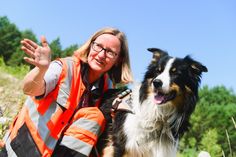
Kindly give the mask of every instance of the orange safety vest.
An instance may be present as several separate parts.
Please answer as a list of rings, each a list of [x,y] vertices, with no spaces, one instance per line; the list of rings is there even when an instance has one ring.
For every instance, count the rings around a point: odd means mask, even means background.
[[[81,97],[85,89],[85,87],[82,80],[80,67],[80,60],[75,57],[68,57],[60,60],[62,63],[62,71],[55,89],[44,98],[39,100],[29,96],[22,109],[16,118],[5,137],[5,147],[8,153],[8,156],[14,156],[25,157],[25,154],[36,157],[50,157],[60,137],[63,130],[66,126],[68,127],[65,132],[61,142],[66,145],[71,144],[68,140],[73,139],[80,140],[85,144],[73,149],[77,151],[81,149],[83,154],[88,154],[91,147],[95,145],[98,136],[103,129],[105,120],[100,110],[96,107],[88,107],[80,109],[75,112],[76,107],[79,103]],[[110,82],[107,73],[104,77],[104,83],[103,92],[109,87]],[[89,127],[92,123],[95,127]],[[69,120],[71,123],[69,127],[68,126]]]

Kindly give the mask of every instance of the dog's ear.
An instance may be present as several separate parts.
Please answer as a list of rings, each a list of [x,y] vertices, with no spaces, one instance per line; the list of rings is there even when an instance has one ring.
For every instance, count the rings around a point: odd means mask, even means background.
[[[156,62],[157,61],[162,57],[168,55],[168,53],[160,49],[156,48],[148,48],[147,50],[153,53],[153,55],[152,62]]]
[[[201,64],[200,62],[196,61],[193,59],[189,56],[189,55],[184,58],[184,59],[188,64],[190,67],[190,71],[195,74],[199,76],[201,76],[201,73],[204,72],[208,72],[208,71],[207,67]]]

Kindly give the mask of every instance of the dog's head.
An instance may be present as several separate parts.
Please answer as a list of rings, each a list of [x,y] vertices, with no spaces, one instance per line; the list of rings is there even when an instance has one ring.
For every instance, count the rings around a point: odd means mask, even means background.
[[[192,112],[195,107],[196,102],[198,98],[198,89],[200,82],[202,72],[207,72],[207,68],[200,63],[194,60],[189,56],[182,58],[176,58],[169,56],[167,52],[156,48],[149,48],[148,51],[152,52],[153,56],[152,60],[144,77],[140,90],[140,94],[139,99],[141,103],[148,99],[152,99],[151,101],[158,106],[163,106],[168,104],[176,107],[179,112],[184,111]]]

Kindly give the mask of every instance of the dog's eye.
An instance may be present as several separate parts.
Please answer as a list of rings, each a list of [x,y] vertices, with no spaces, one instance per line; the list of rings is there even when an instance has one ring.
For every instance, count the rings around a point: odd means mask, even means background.
[[[177,69],[175,68],[171,68],[170,72],[174,74],[175,73],[177,72]]]
[[[160,66],[156,68],[156,71],[159,73],[163,72],[162,71],[162,70],[161,66]]]

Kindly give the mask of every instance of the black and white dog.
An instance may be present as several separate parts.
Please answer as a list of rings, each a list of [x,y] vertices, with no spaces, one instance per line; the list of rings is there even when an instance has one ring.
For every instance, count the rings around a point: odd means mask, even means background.
[[[146,72],[143,80],[140,86],[133,89],[132,97],[133,113],[130,113],[122,110],[118,110],[114,119],[111,132],[107,131],[104,136],[110,134],[111,138],[103,152],[104,157],[172,157],[176,156],[178,142],[180,137],[188,130],[190,116],[194,110],[198,99],[198,90],[201,79],[202,72],[207,72],[207,68],[200,63],[194,60],[189,56],[182,58],[175,58],[168,55],[168,53],[156,48],[147,49],[153,53],[153,58]],[[108,109],[118,91],[110,91],[110,95],[108,94],[103,103],[103,109]],[[105,140],[97,142],[99,145],[104,144]]]

